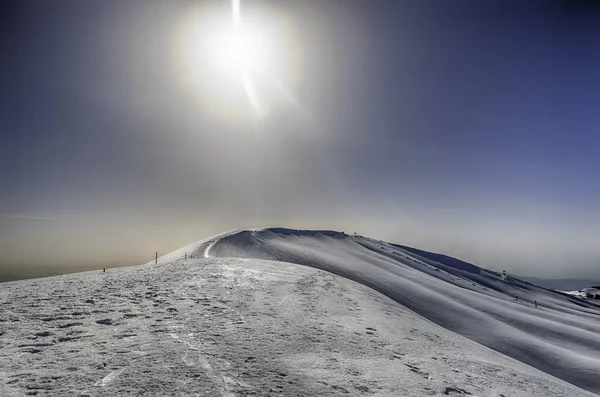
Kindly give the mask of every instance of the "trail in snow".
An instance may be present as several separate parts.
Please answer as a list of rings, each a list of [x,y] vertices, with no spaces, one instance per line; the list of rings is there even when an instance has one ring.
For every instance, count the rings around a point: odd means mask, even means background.
[[[208,244],[204,250],[203,257],[205,258],[209,258],[210,256],[210,250],[215,243],[216,242],[210,242],[212,243]]]

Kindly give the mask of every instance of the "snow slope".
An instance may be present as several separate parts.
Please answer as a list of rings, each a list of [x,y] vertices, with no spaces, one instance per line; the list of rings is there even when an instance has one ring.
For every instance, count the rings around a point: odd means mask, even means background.
[[[493,351],[430,322],[384,295],[366,286],[315,268],[265,260],[197,258],[180,260],[171,258],[163,263],[46,278],[5,283],[0,290],[0,395],[4,397],[29,395],[46,396],[400,396],[472,395],[479,396],[588,396],[592,394],[520,362]],[[234,249],[224,237],[209,250]],[[198,255],[211,246],[205,242],[197,244]],[[328,245],[320,236],[313,240]]]
[[[302,231],[286,229],[261,229],[232,232],[204,242],[196,248],[192,245],[185,250],[199,256],[267,259],[304,265],[328,271],[374,289],[434,323],[568,382],[596,393],[600,393],[600,307],[597,303],[539,287],[516,278],[502,279],[498,274],[453,258],[358,236],[352,236],[332,231]]]

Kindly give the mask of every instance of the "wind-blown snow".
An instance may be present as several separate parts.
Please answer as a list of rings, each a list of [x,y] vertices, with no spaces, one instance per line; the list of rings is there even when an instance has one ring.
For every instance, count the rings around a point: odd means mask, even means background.
[[[487,396],[590,396],[588,390],[598,393],[598,305],[516,280],[501,280],[498,275],[451,262],[463,271],[432,260],[429,254],[373,240],[330,232],[267,229],[231,232],[190,245],[159,259],[159,264],[4,283],[0,292],[0,395],[147,396],[185,395],[212,396],[306,396],[363,395],[396,396],[466,395]],[[535,299],[539,304],[537,310],[530,302]]]

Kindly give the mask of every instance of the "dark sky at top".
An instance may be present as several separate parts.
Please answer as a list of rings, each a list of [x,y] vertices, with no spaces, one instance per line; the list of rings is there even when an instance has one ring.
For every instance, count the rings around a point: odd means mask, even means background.
[[[289,32],[286,51],[288,59],[287,101],[270,94],[273,105],[268,115],[258,120],[249,114],[247,97],[217,88],[219,78],[201,62],[194,69],[177,57],[177,35],[190,13],[228,15],[230,2],[113,0],[27,1],[1,1],[0,7],[0,267],[10,272],[39,265],[54,267],[136,264],[189,242],[232,228],[274,226],[341,229],[455,255],[485,267],[541,276],[600,276],[600,39],[600,8],[595,1],[274,1],[242,0],[242,16],[274,18]],[[189,69],[197,70],[195,87],[183,77]]]

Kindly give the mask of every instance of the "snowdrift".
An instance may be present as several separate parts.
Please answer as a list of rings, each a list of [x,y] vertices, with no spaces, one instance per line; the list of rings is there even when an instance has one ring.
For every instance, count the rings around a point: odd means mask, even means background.
[[[600,306],[596,303],[540,287],[516,278],[503,279],[499,274],[450,257],[359,236],[353,236],[333,231],[306,231],[273,228],[269,229],[233,231],[183,248],[160,260],[165,261],[183,257],[184,253],[199,257],[264,259],[292,263],[324,270],[357,282],[378,291],[421,316],[447,329],[582,388],[600,394]]]

